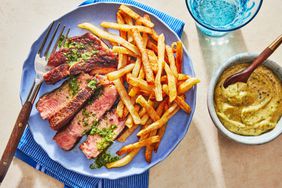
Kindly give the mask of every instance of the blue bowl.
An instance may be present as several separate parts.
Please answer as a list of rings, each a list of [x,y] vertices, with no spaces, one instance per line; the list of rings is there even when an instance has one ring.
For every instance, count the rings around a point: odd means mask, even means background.
[[[186,0],[187,9],[196,22],[196,24],[198,27],[204,34],[215,37],[222,36],[231,31],[233,31],[242,27],[249,23],[257,14],[261,7],[263,0]]]

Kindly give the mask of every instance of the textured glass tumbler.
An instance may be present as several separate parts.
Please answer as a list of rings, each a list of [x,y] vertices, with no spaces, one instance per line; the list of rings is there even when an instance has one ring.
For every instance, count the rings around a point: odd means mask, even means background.
[[[224,35],[231,31],[233,31],[242,27],[249,23],[257,14],[262,4],[262,0],[186,0],[186,4],[189,12],[196,22],[197,27],[205,34],[211,36],[215,37],[219,37]]]

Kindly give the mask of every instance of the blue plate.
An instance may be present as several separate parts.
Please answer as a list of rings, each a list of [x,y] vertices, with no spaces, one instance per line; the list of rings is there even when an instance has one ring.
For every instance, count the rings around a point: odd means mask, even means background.
[[[55,133],[49,126],[48,122],[41,119],[39,114],[35,107],[32,110],[31,116],[29,120],[29,127],[36,142],[45,150],[49,157],[66,168],[75,172],[88,176],[100,178],[115,179],[142,173],[166,158],[175,148],[184,137],[190,125],[195,108],[196,96],[196,87],[187,93],[187,101],[193,110],[189,116],[181,110],[169,121],[167,129],[159,148],[158,152],[153,154],[152,161],[151,163],[147,163],[144,158],[144,150],[141,150],[131,163],[124,167],[112,169],[103,168],[93,170],[88,167],[92,162],[92,160],[88,160],[79,149],[79,144],[72,150],[67,152],[60,149],[52,139]],[[57,20],[71,28],[70,36],[81,35],[87,31],[78,28],[77,24],[84,22],[89,22],[98,25],[103,21],[116,21],[116,13],[120,4],[112,3],[97,3],[91,5],[80,7],[70,12]],[[45,32],[44,32],[34,44],[28,57],[24,64],[20,92],[21,99],[26,99],[30,88],[33,82],[35,74],[33,64],[35,56]],[[158,33],[164,33],[166,37],[166,42],[170,44],[175,41],[180,40],[177,35],[163,22],[153,15],[146,11],[135,7],[132,8],[142,15],[146,13],[150,15],[152,20],[155,24],[155,28]],[[185,49],[183,58],[184,66],[184,73],[194,76],[194,73],[191,61]],[[110,152],[114,153],[124,145],[137,141],[136,132],[133,135],[129,137],[126,143],[115,142],[110,148]],[[53,86],[43,84],[41,88],[38,96],[41,96],[47,92],[51,91],[59,86],[63,82],[60,82]],[[117,33],[117,31],[111,30],[112,33]],[[85,139],[84,137],[80,143]]]

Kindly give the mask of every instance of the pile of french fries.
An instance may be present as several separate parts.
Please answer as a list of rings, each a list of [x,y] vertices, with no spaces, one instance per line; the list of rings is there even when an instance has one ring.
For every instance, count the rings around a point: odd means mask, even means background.
[[[121,5],[116,15],[117,19],[117,23],[107,22],[102,22],[101,27],[119,30],[120,36],[112,34],[89,23],[85,23],[79,24],[79,27],[88,30],[99,37],[109,41],[113,46],[112,51],[118,54],[118,70],[107,74],[108,79],[114,83],[120,96],[120,100],[117,106],[116,112],[120,118],[124,118],[127,129],[116,139],[120,142],[124,142],[139,126],[141,129],[136,136],[140,137],[138,142],[123,147],[116,153],[119,155],[125,155],[120,160],[107,164],[107,168],[121,167],[128,164],[138,153],[142,147],[146,147],[145,154],[145,158],[147,162],[151,162],[153,150],[156,153],[166,129],[166,124],[171,117],[181,109],[189,114],[191,110],[190,106],[185,101],[185,93],[191,89],[195,84],[199,83],[199,79],[190,77],[189,75],[182,74],[182,64],[183,54],[182,43],[178,41],[168,45],[165,42],[165,38],[164,34],[158,34],[154,29],[154,24],[151,20],[149,15],[146,14],[142,16],[137,13],[125,5]]]

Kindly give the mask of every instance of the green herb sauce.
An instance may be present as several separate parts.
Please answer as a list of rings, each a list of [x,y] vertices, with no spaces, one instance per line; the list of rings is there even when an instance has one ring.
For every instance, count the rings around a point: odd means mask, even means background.
[[[97,147],[99,151],[101,151],[105,149],[109,144],[113,142],[113,138],[115,134],[114,131],[117,127],[116,125],[112,125],[108,128],[104,128],[100,129],[95,125],[95,126],[93,125],[89,134],[92,135],[96,134],[102,137],[101,141],[97,143]]]
[[[118,156],[113,156],[109,153],[105,152],[101,154],[100,154],[90,166],[91,169],[95,169],[100,168],[104,166],[109,163],[114,162],[120,159],[119,158]]]
[[[77,77],[75,76],[71,76],[69,80],[69,86],[71,95],[74,96],[78,93],[79,89],[79,85],[77,81]]]
[[[97,87],[97,82],[94,78],[92,81],[91,79],[88,83],[88,87],[92,89],[93,90],[95,90]]]

